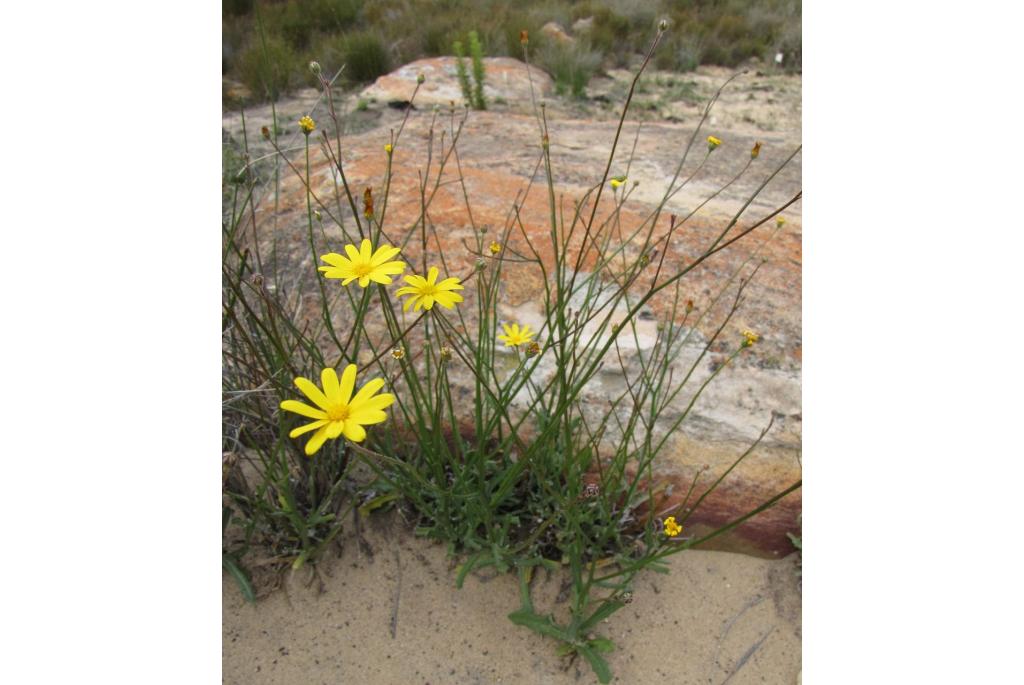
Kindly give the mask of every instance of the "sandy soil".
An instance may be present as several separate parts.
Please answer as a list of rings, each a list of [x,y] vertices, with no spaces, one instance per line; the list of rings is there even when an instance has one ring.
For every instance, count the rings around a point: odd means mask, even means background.
[[[341,556],[325,564],[322,587],[303,569],[286,579],[283,587],[255,605],[246,604],[230,576],[223,579],[223,682],[232,684],[307,683],[431,684],[450,683],[589,683],[597,681],[588,665],[555,655],[555,642],[512,624],[505,616],[519,605],[514,576],[471,576],[461,590],[454,588],[454,576],[443,547],[415,537],[381,517],[366,535],[370,547],[362,549],[349,538]],[[633,602],[606,621],[600,633],[614,640],[618,649],[608,656],[617,683],[797,684],[801,665],[801,603],[794,555],[778,561],[727,553],[695,551],[673,557],[669,576],[650,572],[637,579]],[[536,607],[558,612],[559,576],[540,573],[533,583]]]

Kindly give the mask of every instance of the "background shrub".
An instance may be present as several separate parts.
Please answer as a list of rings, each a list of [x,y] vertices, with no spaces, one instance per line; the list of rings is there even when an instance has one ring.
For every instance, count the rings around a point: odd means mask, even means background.
[[[345,35],[337,44],[337,67],[345,65],[344,77],[347,81],[355,83],[367,83],[390,71],[392,67],[391,55],[383,37],[375,31],[357,31]]]
[[[346,76],[351,83],[367,83],[391,68],[423,57],[450,55],[454,41],[461,40],[469,53],[468,33],[476,30],[485,55],[522,57],[519,30],[529,30],[531,54],[541,56],[564,92],[583,95],[587,80],[602,69],[633,66],[648,45],[654,28],[663,17],[671,26],[655,56],[654,66],[660,70],[689,71],[705,63],[735,67],[755,57],[763,61],[765,68],[776,68],[775,54],[784,53],[782,68],[793,72],[801,69],[801,0],[583,0],[374,0],[224,0],[222,17],[223,73],[251,87],[258,69],[251,55],[250,36],[255,35],[257,10],[268,36],[275,39],[275,55],[289,58],[291,67],[316,59],[330,72],[347,62]],[[551,20],[561,25],[576,41],[574,48],[553,44],[539,30]],[[276,88],[309,85],[299,69],[293,74],[269,74]],[[253,88],[256,97],[266,98],[264,88]],[[281,41],[292,51],[290,55],[280,48]]]
[[[551,75],[555,82],[556,92],[561,95],[570,95],[578,98],[584,96],[587,83],[600,69],[602,61],[601,53],[579,44],[568,46],[554,44],[547,44],[537,53],[536,62]]]
[[[258,97],[269,100],[277,100],[283,92],[298,84],[298,75],[302,65],[302,58],[282,39],[275,36],[267,36],[265,43],[255,36],[238,56],[237,67],[237,74],[240,80]]]

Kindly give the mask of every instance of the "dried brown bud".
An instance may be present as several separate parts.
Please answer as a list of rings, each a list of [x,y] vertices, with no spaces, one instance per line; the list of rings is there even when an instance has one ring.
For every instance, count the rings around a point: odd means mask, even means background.
[[[523,45],[527,45],[529,41],[528,34],[528,30],[520,30],[520,43]]]
[[[270,131],[269,127],[265,126],[261,127],[261,132],[264,138],[269,139],[270,137]]]
[[[374,206],[371,187],[367,187],[364,191],[363,197],[364,205],[364,216],[369,219],[372,219],[374,215]]]

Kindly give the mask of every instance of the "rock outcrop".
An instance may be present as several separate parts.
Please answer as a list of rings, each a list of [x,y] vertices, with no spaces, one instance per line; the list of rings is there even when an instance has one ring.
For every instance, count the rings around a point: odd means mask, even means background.
[[[463,101],[463,95],[458,81],[455,57],[434,57],[415,61],[389,74],[380,77],[360,94],[361,98],[390,104],[409,102],[416,87],[418,78],[421,74],[425,80],[416,96],[415,106],[426,107],[435,105],[446,106],[453,102],[460,106]],[[484,95],[489,101],[502,100],[509,102],[529,103],[531,99],[531,80],[535,97],[548,96],[553,90],[553,80],[544,71],[532,65],[528,71],[524,62],[508,57],[484,57],[485,75]],[[465,65],[470,68],[468,58]]]
[[[722,337],[734,344],[743,328],[755,329],[763,338],[741,361],[715,377],[681,428],[670,435],[654,478],[670,485],[665,506],[679,502],[696,477],[698,493],[722,473],[774,418],[774,425],[760,446],[694,514],[687,527],[696,532],[734,519],[801,478],[801,235],[800,204],[786,209],[787,225],[770,241],[774,221],[700,266],[683,279],[685,297],[705,308],[726,279],[748,259],[764,262],[747,291],[745,303]],[[470,217],[454,162],[446,168],[428,213],[451,273],[468,274],[477,258],[466,246],[474,244],[475,230],[495,235],[506,225],[512,203],[518,203],[523,224],[538,245],[546,244],[550,217],[543,172],[536,172],[541,145],[538,123],[530,112],[522,64],[508,59],[510,88],[494,91],[523,104],[519,109],[469,113],[459,141],[459,166],[473,209]],[[677,267],[701,252],[743,206],[749,196],[799,144],[798,131],[756,132],[713,129],[701,133],[682,174],[694,178],[668,201],[654,233],[658,237],[668,230],[671,213],[683,218],[737,174],[749,160],[749,151],[757,139],[763,142],[760,157],[721,194],[694,214],[665,250],[666,267]],[[622,209],[622,225],[638,225],[661,199],[694,127],[670,123],[644,123],[634,147],[635,122],[628,122],[610,173],[627,173],[630,194]],[[570,216],[573,203],[602,176],[616,122],[555,118],[549,110],[548,124],[556,192]],[[313,259],[308,245],[305,190],[301,181],[284,164],[275,215],[270,189],[255,215],[265,252],[275,246],[280,267],[305,276],[305,287],[313,288]],[[433,113],[413,111],[394,151],[387,226],[398,235],[415,222],[420,210],[419,174],[424,172]],[[388,161],[383,148],[403,113],[385,108],[342,141],[346,175],[357,193],[370,186],[379,196]],[[797,529],[801,498],[799,490],[730,535],[723,548],[771,556],[793,551],[785,533]],[[416,101],[444,103],[461,99],[450,58],[414,62],[372,86],[380,102],[408,97],[419,72],[427,79]],[[507,319],[535,324],[544,292],[538,275],[510,268],[500,312]],[[799,154],[740,215],[737,229],[745,227],[791,199],[800,188]],[[311,150],[312,190],[334,214],[337,183],[332,165],[317,146]],[[621,376],[610,366],[586,390],[597,403],[624,384]],[[713,335],[713,315],[681,352],[677,364],[682,370],[699,355],[701,341]],[[344,235],[324,211],[324,250],[340,250]],[[313,107],[313,92],[301,100],[278,103],[278,112],[296,118]],[[724,355],[717,348],[697,366],[691,388],[708,377]],[[269,120],[269,110],[247,110],[247,123],[256,130]],[[724,142],[697,170],[707,148],[702,139],[712,132]],[[406,261],[420,264],[419,239],[406,248]],[[428,175],[433,185],[438,169],[438,130],[434,131],[435,155]],[[659,297],[651,301],[653,315],[663,315],[669,302]],[[281,142],[285,150],[303,145],[299,136]],[[611,209],[611,194],[606,192],[598,216]],[[225,117],[225,129],[232,130],[238,119]],[[489,83],[500,84],[503,78],[488,72]],[[313,113],[319,124],[328,126],[327,117]],[[524,249],[520,236],[511,245]],[[676,402],[685,407],[688,393]]]

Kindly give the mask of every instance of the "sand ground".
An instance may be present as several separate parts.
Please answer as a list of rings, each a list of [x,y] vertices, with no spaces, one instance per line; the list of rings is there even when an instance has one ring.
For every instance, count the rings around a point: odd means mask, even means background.
[[[555,655],[555,642],[512,624],[505,616],[519,606],[515,576],[472,575],[461,590],[455,589],[453,568],[442,546],[415,537],[388,516],[375,517],[362,546],[349,536],[341,556],[323,564],[322,587],[305,568],[287,577],[282,587],[254,605],[246,603],[230,576],[223,579],[223,682],[234,684],[308,683],[413,684],[471,683],[552,684],[597,682],[588,665]],[[795,555],[775,561],[722,552],[690,551],[671,558],[671,574],[645,573],[635,583],[634,601],[607,620],[599,633],[614,640],[618,648],[607,657],[618,683],[798,684],[801,666],[801,600]],[[558,575],[541,572],[533,582],[536,607],[560,611],[557,595],[562,583]]]

